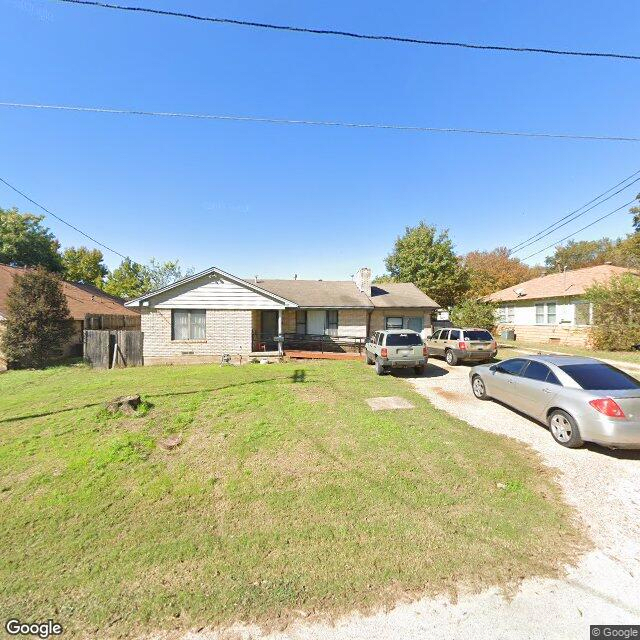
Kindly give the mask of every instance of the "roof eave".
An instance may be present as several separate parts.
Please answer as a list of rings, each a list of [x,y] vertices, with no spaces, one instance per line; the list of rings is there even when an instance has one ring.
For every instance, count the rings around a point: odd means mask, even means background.
[[[286,307],[299,307],[296,303],[271,292],[226,272],[216,267],[212,267],[204,271],[186,277],[160,289],[153,291],[131,300],[125,303],[125,307],[146,306],[143,303],[151,298],[198,279],[215,273],[235,283],[245,287],[264,296],[273,300],[281,302]]]

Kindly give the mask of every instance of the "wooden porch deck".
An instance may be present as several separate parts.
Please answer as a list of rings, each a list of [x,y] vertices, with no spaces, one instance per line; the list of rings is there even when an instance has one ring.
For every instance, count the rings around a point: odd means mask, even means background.
[[[318,359],[341,360],[361,360],[364,358],[362,354],[351,352],[326,352],[302,350],[293,350],[285,349],[284,356],[295,359]]]

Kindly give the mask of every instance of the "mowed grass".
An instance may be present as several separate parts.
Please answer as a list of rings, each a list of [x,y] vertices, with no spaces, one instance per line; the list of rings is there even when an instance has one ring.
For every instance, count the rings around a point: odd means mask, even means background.
[[[596,350],[584,347],[576,347],[546,343],[528,343],[520,341],[511,341],[504,343],[499,343],[499,354],[503,357],[513,357],[513,351],[520,349],[524,349],[530,351],[540,350],[544,352],[554,352],[617,361],[624,363],[640,364],[640,351],[608,351]]]
[[[376,377],[371,368],[356,362],[269,365],[156,367],[96,372],[82,366],[7,373],[0,376],[0,611],[23,620],[53,619],[62,623],[68,636],[134,636],[146,631],[183,629],[234,622],[282,623],[301,612],[331,614],[391,603],[407,596],[455,591],[457,584],[474,587],[510,583],[530,574],[553,575],[582,545],[557,487],[535,457],[514,442],[475,429],[435,409],[403,381],[390,376]],[[108,418],[102,408],[104,401],[128,393],[141,393],[147,404],[139,416]],[[366,397],[400,395],[416,404],[414,410],[372,412],[364,402]],[[183,435],[183,444],[171,452],[158,447],[159,440],[175,432]]]

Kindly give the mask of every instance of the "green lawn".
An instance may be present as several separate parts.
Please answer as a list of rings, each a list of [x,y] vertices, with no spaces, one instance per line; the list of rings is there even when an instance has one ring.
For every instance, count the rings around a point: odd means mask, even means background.
[[[614,360],[636,364],[640,364],[640,351],[603,351],[586,348],[573,347],[544,343],[527,343],[519,341],[499,342],[499,348],[504,350],[502,351],[503,358],[507,352],[511,349],[517,350],[519,348],[529,350],[539,350],[593,357],[603,359]]]
[[[583,546],[557,487],[536,457],[514,442],[475,429],[436,410],[399,378],[375,376],[373,370],[356,361],[273,365],[160,367],[95,372],[81,366],[0,374],[0,535],[4,545],[0,561],[0,610],[24,621],[52,618],[64,624],[67,636],[130,636],[147,631],[181,629],[238,621],[281,622],[300,612],[336,613],[393,602],[404,596],[454,591],[457,583],[474,586],[509,583],[531,574],[552,575]],[[137,417],[107,418],[101,405],[116,395],[140,392],[148,404]],[[363,399],[382,395],[402,395],[416,404],[414,410],[372,413]],[[181,432],[184,444],[171,452],[156,446],[159,438]]]

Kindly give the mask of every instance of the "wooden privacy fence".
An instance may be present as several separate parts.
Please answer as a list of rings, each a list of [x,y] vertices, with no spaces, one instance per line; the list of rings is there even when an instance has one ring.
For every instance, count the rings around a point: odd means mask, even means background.
[[[121,329],[136,330],[140,330],[141,326],[141,319],[139,315],[105,314],[86,314],[84,321],[84,329],[105,330],[116,330]]]
[[[144,334],[140,331],[128,330],[84,330],[83,335],[84,358],[87,363],[96,368],[106,368],[139,366],[143,365],[143,338]]]

